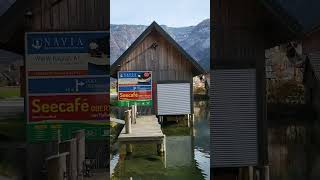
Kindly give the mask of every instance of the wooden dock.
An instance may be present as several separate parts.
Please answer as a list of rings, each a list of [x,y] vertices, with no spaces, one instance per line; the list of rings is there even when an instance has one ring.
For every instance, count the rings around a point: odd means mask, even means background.
[[[127,146],[127,152],[132,152],[132,149],[131,144],[136,144],[140,143],[143,144],[152,143],[157,144],[158,149],[158,153],[163,153],[165,150],[165,133],[164,135],[161,129],[161,125],[158,123],[158,119],[154,115],[150,115],[148,116],[142,116],[137,118],[136,120],[136,124],[132,124],[131,127],[131,133],[129,134],[126,133],[125,126],[122,130],[118,138],[119,143],[122,144],[126,144]]]

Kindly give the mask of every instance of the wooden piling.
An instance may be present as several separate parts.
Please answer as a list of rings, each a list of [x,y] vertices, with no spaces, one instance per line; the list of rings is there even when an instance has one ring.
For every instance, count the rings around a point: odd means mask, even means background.
[[[68,140],[60,143],[60,147],[59,151],[60,153],[69,152],[69,156],[67,156],[67,165],[68,179],[73,180],[77,180],[78,175],[77,172],[78,172],[77,167],[77,143],[75,138]]]
[[[133,148],[132,144],[126,144],[126,150],[127,154],[131,154],[133,152]]]
[[[84,167],[83,167],[85,159],[85,130],[80,130],[75,133],[75,136],[77,144],[77,167],[78,173],[77,171],[78,176],[78,180],[82,180],[83,178]]]
[[[237,180],[243,180],[243,168],[239,168],[238,171],[238,176]]]
[[[135,123],[136,125],[137,116],[138,112],[137,114],[137,105],[134,105],[134,113]]]
[[[137,112],[137,106],[136,105],[132,105],[131,109],[132,111],[132,122],[130,123],[136,124]]]
[[[163,116],[159,116],[160,125],[161,124],[165,123],[163,121]]]
[[[260,170],[256,170],[255,173],[255,180],[260,180]]]
[[[255,180],[253,179],[254,177],[254,171],[253,166],[249,166],[248,168],[249,176],[249,180]]]
[[[46,159],[48,172],[48,180],[65,180],[66,178],[65,176],[67,175],[66,158],[69,154],[67,151],[66,153],[56,154],[58,155],[51,156]]]
[[[194,123],[195,117],[193,113],[191,116],[192,120],[193,125]]]
[[[270,176],[269,165],[265,165],[267,166],[264,166],[264,180],[270,180]]]
[[[157,151],[159,155],[163,156],[166,148],[166,141],[165,134],[160,144],[157,144]]]
[[[134,117],[134,105],[131,105],[130,109],[131,111],[131,123],[134,124],[135,124]]]
[[[132,132],[131,125],[132,114],[132,110],[128,110],[126,111],[125,112],[125,126],[126,134],[130,134]]]

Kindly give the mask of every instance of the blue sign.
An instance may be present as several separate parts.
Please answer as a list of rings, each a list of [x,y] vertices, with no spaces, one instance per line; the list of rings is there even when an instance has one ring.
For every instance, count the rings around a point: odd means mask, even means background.
[[[151,71],[119,71],[118,74],[118,82],[120,88],[120,86],[137,85],[152,85],[152,75]]]
[[[119,86],[119,91],[123,92],[128,91],[149,91],[153,90],[151,88],[151,86]]]
[[[93,92],[109,92],[109,77],[107,76],[102,77],[100,76],[92,76],[88,77],[84,77],[64,78],[49,78],[29,79],[28,82],[28,86],[29,94],[44,93],[72,93]]]
[[[91,52],[97,54],[101,53],[108,54],[108,52],[98,52],[99,50],[104,51],[108,50],[107,46],[109,42],[109,33],[103,32],[94,32],[96,33],[83,32],[61,33],[56,32],[54,33],[26,33],[27,49],[27,54],[50,54],[73,53],[92,53],[89,51],[97,51],[95,52]]]
[[[134,72],[136,71],[131,72],[127,71],[129,72],[120,71],[122,72],[119,72],[119,74],[118,78],[149,78],[151,77],[151,73],[149,72]]]

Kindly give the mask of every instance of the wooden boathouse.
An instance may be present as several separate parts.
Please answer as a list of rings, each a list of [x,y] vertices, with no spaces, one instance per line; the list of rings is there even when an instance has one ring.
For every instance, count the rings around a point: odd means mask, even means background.
[[[192,114],[193,108],[192,102],[193,100],[192,91],[193,77],[205,73],[205,70],[199,65],[197,61],[186,52],[162,27],[155,22],[153,22],[132,44],[111,66],[111,76],[117,79],[117,71],[152,71],[154,112],[158,115],[173,115]],[[163,92],[171,96],[161,96],[161,92]],[[163,109],[162,107],[168,107]],[[188,104],[184,107],[182,106]]]
[[[236,2],[231,0],[217,0],[213,3],[214,20],[217,26],[214,30],[213,57],[211,63],[212,88],[210,90],[211,116],[211,166],[215,180],[220,178],[226,171],[234,175],[229,179],[253,179],[254,171],[259,171],[260,179],[270,179],[269,172],[268,141],[265,90],[265,50],[278,45],[296,41],[302,44],[303,52],[302,60],[306,57],[304,78],[306,102],[305,107],[312,106],[316,112],[320,113],[319,98],[320,32],[319,28],[320,16],[318,9],[320,2],[315,0],[304,1],[276,0],[248,0]]]
[[[261,179],[268,179],[269,170],[267,124],[266,111],[265,58],[265,50],[280,44],[285,43],[298,38],[302,31],[302,28],[298,21],[289,14],[282,4],[275,0],[246,0],[242,1],[224,0],[216,0],[212,2],[213,6],[213,19],[215,28],[212,32],[213,44],[210,76],[211,74],[210,105],[210,120],[211,172],[215,178],[223,177],[224,173],[229,172],[234,175],[232,179],[246,179],[243,173],[249,174],[248,179],[253,179],[254,171],[259,171]],[[290,5],[289,1],[285,1]]]

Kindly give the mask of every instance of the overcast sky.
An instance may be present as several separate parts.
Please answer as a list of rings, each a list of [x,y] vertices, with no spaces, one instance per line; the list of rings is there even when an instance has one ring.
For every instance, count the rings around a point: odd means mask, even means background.
[[[179,27],[195,25],[205,19],[210,18],[210,0],[110,0],[111,10],[111,24],[124,24],[145,25],[149,25],[155,20],[161,25],[166,25],[172,27]]]

